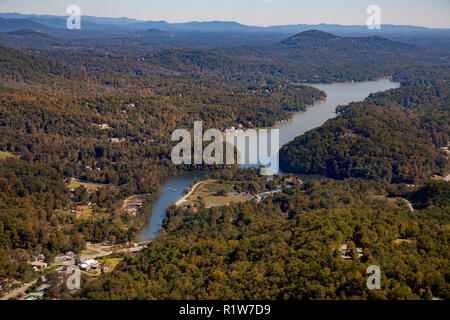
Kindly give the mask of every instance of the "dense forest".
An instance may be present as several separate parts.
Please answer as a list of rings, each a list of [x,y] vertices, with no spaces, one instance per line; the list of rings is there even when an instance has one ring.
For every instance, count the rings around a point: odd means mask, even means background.
[[[245,81],[259,84],[328,83],[342,81],[356,81],[373,80],[396,73],[403,74],[406,67],[427,65],[433,68],[448,66],[448,57],[444,50],[431,50],[378,37],[342,37],[316,30],[303,32],[281,41],[264,45],[229,46],[221,48],[195,49],[188,45],[165,49],[155,45],[155,49],[143,51],[129,43],[122,44],[120,39],[102,39],[97,43],[87,39],[77,41],[78,47],[74,48],[70,41],[67,47],[58,45],[43,48],[33,42],[18,47],[32,52],[64,65],[74,70],[83,70],[96,73],[98,78],[95,84],[102,83],[102,74],[153,75],[185,76],[195,78]],[[100,51],[96,49],[108,47],[105,41],[112,43],[121,48],[127,47],[126,52],[112,50]],[[82,50],[83,42],[87,42],[86,46],[90,49]],[[28,36],[35,40],[40,38],[34,35]],[[13,45],[6,41],[6,45]],[[55,39],[48,40],[54,43]],[[430,78],[439,78],[434,75]]]
[[[97,280],[87,281],[73,298],[90,299],[421,299],[430,299],[434,296],[449,299],[450,287],[446,280],[449,275],[448,248],[449,188],[447,183],[442,182],[422,187],[428,190],[427,204],[412,213],[403,200],[388,197],[405,191],[395,186],[361,180],[350,179],[343,181],[325,180],[321,182],[311,182],[285,190],[281,193],[258,204],[254,202],[226,207],[203,209],[196,213],[171,207],[161,236],[135,257],[128,257],[111,273]],[[381,290],[366,290],[366,267],[372,264],[380,266],[383,278]],[[222,173],[219,178],[257,182],[257,176]],[[342,243],[348,243],[353,257],[349,260],[343,260],[338,249]],[[421,193],[422,189],[407,191],[416,207],[414,194]],[[54,295],[70,297],[61,287]],[[359,259],[354,248],[362,248],[363,256]]]
[[[333,178],[342,179],[352,177],[385,181],[389,183],[415,183],[427,180],[436,174],[443,176],[449,169],[448,156],[442,148],[448,146],[450,131],[449,122],[450,106],[448,85],[435,87],[418,86],[412,87],[407,86],[371,95],[365,101],[339,107],[337,111],[339,116],[322,126],[307,133],[284,146],[280,151],[280,167],[287,172],[323,174]]]
[[[212,34],[195,41],[193,36],[172,36],[157,30],[148,30],[132,38],[64,39],[27,30],[0,34],[0,43],[21,48],[0,47],[0,285],[5,280],[29,281],[36,276],[28,262],[42,252],[50,264],[57,255],[69,250],[81,253],[87,242],[116,244],[136,240],[137,232],[148,219],[165,178],[183,171],[212,169],[207,166],[174,166],[170,158],[171,132],[178,128],[192,129],[194,121],[202,120],[204,129],[238,127],[248,128],[269,127],[326,98],[325,93],[304,84],[373,80],[391,76],[402,84],[401,88],[371,95],[364,101],[338,107],[338,117],[296,139],[281,150],[281,166],[286,172],[319,174],[338,179],[298,183],[261,202],[252,201],[228,206],[201,209],[197,212],[170,207],[160,235],[138,255],[125,257],[112,273],[89,279],[83,278],[83,290],[74,293],[56,285],[49,290],[48,298],[101,299],[411,299],[450,298],[448,252],[449,191],[447,182],[430,182],[431,176],[448,174],[449,164],[444,148],[449,144],[449,61],[445,50],[428,49],[376,37],[341,37],[319,31],[307,31],[276,42],[266,35],[248,42],[244,36],[230,48],[231,37],[222,40],[229,45],[210,48]],[[239,191],[251,193],[275,188],[275,184],[288,178],[278,176],[270,183],[255,170],[215,167],[214,179],[237,182]],[[382,290],[368,291],[365,285],[366,267],[371,264],[380,265],[384,280]],[[135,216],[122,209],[122,201],[131,195],[145,195],[146,200]],[[89,191],[84,185],[69,187],[71,181],[94,183],[101,187]],[[352,259],[342,259],[338,247],[348,243]],[[92,207],[89,214],[79,216],[74,208],[88,204]],[[415,211],[410,210],[404,199],[411,201]],[[359,260],[357,248],[362,248],[363,256]]]
[[[45,58],[9,48],[0,47],[0,63],[2,82],[0,89],[0,150],[14,155],[0,161],[0,170],[4,189],[0,218],[3,258],[13,256],[18,249],[30,252],[44,252],[51,262],[51,256],[67,250],[81,250],[87,241],[93,242],[110,241],[119,243],[132,240],[150,214],[151,204],[159,192],[160,184],[164,177],[183,169],[175,167],[170,160],[170,133],[177,128],[193,128],[193,120],[204,120],[204,128],[225,128],[241,124],[247,127],[272,126],[276,120],[290,118],[293,112],[302,110],[325,97],[324,93],[314,88],[303,86],[252,86],[235,82],[193,80],[181,77],[145,77],[118,75],[115,81],[104,82],[109,76],[73,70]],[[80,197],[85,192],[81,187],[74,192],[80,203],[96,203],[99,211],[85,219],[78,219],[69,211],[71,194],[63,181],[70,177],[107,185],[96,192]],[[147,201],[137,217],[131,217],[118,208],[119,201],[133,194],[148,194]],[[16,277],[26,279],[28,275],[17,271],[18,264],[14,258],[8,264],[0,278]]]

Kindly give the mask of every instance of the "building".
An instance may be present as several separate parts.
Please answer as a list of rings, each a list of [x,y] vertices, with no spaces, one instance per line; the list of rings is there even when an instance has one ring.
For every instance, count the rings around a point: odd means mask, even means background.
[[[72,260],[75,256],[75,254],[73,252],[69,251],[65,253],[55,257],[55,260],[59,262],[64,262]]]
[[[40,261],[33,261],[35,262],[31,262],[31,265],[34,271],[40,271],[45,270],[48,266],[46,262]]]
[[[342,244],[339,249],[339,250],[341,254],[341,258],[345,260],[351,260],[351,252],[347,244]],[[362,248],[356,248],[357,254],[358,259],[362,260],[360,259],[363,257],[363,253]]]
[[[92,269],[95,270],[99,267],[99,263],[95,260],[94,259],[90,259],[79,265],[80,269],[84,271],[88,271]]]

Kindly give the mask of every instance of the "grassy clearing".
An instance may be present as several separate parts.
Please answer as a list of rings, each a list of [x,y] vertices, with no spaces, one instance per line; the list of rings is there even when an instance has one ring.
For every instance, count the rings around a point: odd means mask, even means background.
[[[106,213],[107,209],[101,208],[93,209],[88,206],[79,206],[77,207],[81,207],[84,209],[81,211],[75,211],[77,215],[77,218],[82,218],[87,219],[93,217],[97,215],[100,216]]]
[[[121,261],[125,258],[121,257],[116,257],[114,258],[110,258],[102,259],[103,264],[105,267],[107,273],[113,271]]]
[[[95,250],[90,249],[86,249],[82,251],[81,254],[86,255],[95,255],[99,254],[99,252]]]
[[[415,240],[411,239],[398,239],[394,240],[395,245],[396,244],[407,243],[411,243]]]
[[[15,159],[19,158],[18,156],[13,154],[13,153],[5,151],[0,151],[0,160],[6,159],[9,158],[17,158]]]
[[[222,206],[233,203],[245,202],[249,199],[242,195],[230,195],[235,192],[233,186],[233,182],[220,182],[216,180],[207,180],[202,183],[196,187],[194,191],[186,200],[183,204],[183,206],[191,205],[192,206],[197,206],[203,203],[207,207]]]
[[[397,198],[393,198],[387,197],[383,195],[371,195],[373,196],[369,196],[373,199],[380,200],[380,201],[384,201],[395,204],[395,202],[396,204],[398,200]]]
[[[90,183],[77,181],[78,180],[71,180],[70,184],[68,186],[69,189],[76,189],[80,187],[80,186],[84,186],[89,192],[96,191],[101,188],[107,186],[103,184]]]
[[[147,197],[149,195],[133,195],[123,200],[122,207],[122,209],[126,209],[131,206],[133,206],[140,207]]]

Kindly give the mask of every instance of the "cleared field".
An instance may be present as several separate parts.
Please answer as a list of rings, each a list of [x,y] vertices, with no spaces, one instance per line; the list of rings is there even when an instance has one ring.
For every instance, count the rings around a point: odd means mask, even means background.
[[[101,188],[103,187],[107,187],[109,185],[99,184],[93,183],[83,182],[76,180],[72,179],[68,186],[69,189],[76,189],[80,187],[80,186],[84,186],[89,192],[96,191]]]
[[[133,195],[123,200],[123,203],[122,208],[126,209],[127,207],[134,206],[141,206],[142,204],[145,200],[148,195]]]
[[[222,206],[227,205],[232,203],[236,203],[248,201],[251,198],[248,196],[235,193],[232,182],[225,182],[223,183],[216,180],[208,180],[202,182],[196,186],[192,193],[188,196],[182,204],[184,206],[197,206],[202,203],[208,208],[216,206]]]
[[[387,197],[383,195],[372,195],[371,198],[374,199],[382,201],[386,201],[391,203],[395,203],[399,200],[397,198]]]
[[[411,243],[415,241],[412,239],[397,239],[393,241],[395,242],[393,243],[397,244],[406,243]]]
[[[18,156],[6,151],[0,151],[0,160],[6,159],[9,158],[18,158]]]
[[[125,258],[121,257],[117,258],[105,257],[105,258],[98,259],[103,263],[105,270],[106,273],[111,272],[112,272],[121,261]]]
[[[80,253],[83,255],[94,255],[99,254],[99,252],[95,250],[87,249],[84,250]]]
[[[143,194],[145,195],[134,195],[129,197],[124,200],[123,199],[122,209],[126,211],[131,215],[135,215],[136,214],[138,209],[141,207],[143,202],[144,202],[148,195]]]

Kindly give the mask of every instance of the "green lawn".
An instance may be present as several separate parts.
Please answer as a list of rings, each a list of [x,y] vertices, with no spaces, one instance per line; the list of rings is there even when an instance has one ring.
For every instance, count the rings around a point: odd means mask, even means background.
[[[101,188],[104,187],[105,187],[105,185],[93,183],[79,182],[81,181],[72,180],[68,186],[69,189],[76,189],[81,186],[83,186],[89,191],[96,191]]]
[[[204,182],[196,188],[196,189],[186,200],[183,204],[183,206],[189,205],[196,206],[203,202],[206,207],[221,206],[233,203],[246,202],[247,198],[243,196],[239,196],[233,195],[228,196],[227,194],[234,192],[233,186],[234,182],[226,182],[222,183],[216,180],[210,180]],[[223,190],[224,195],[218,195],[217,193],[221,191]]]

